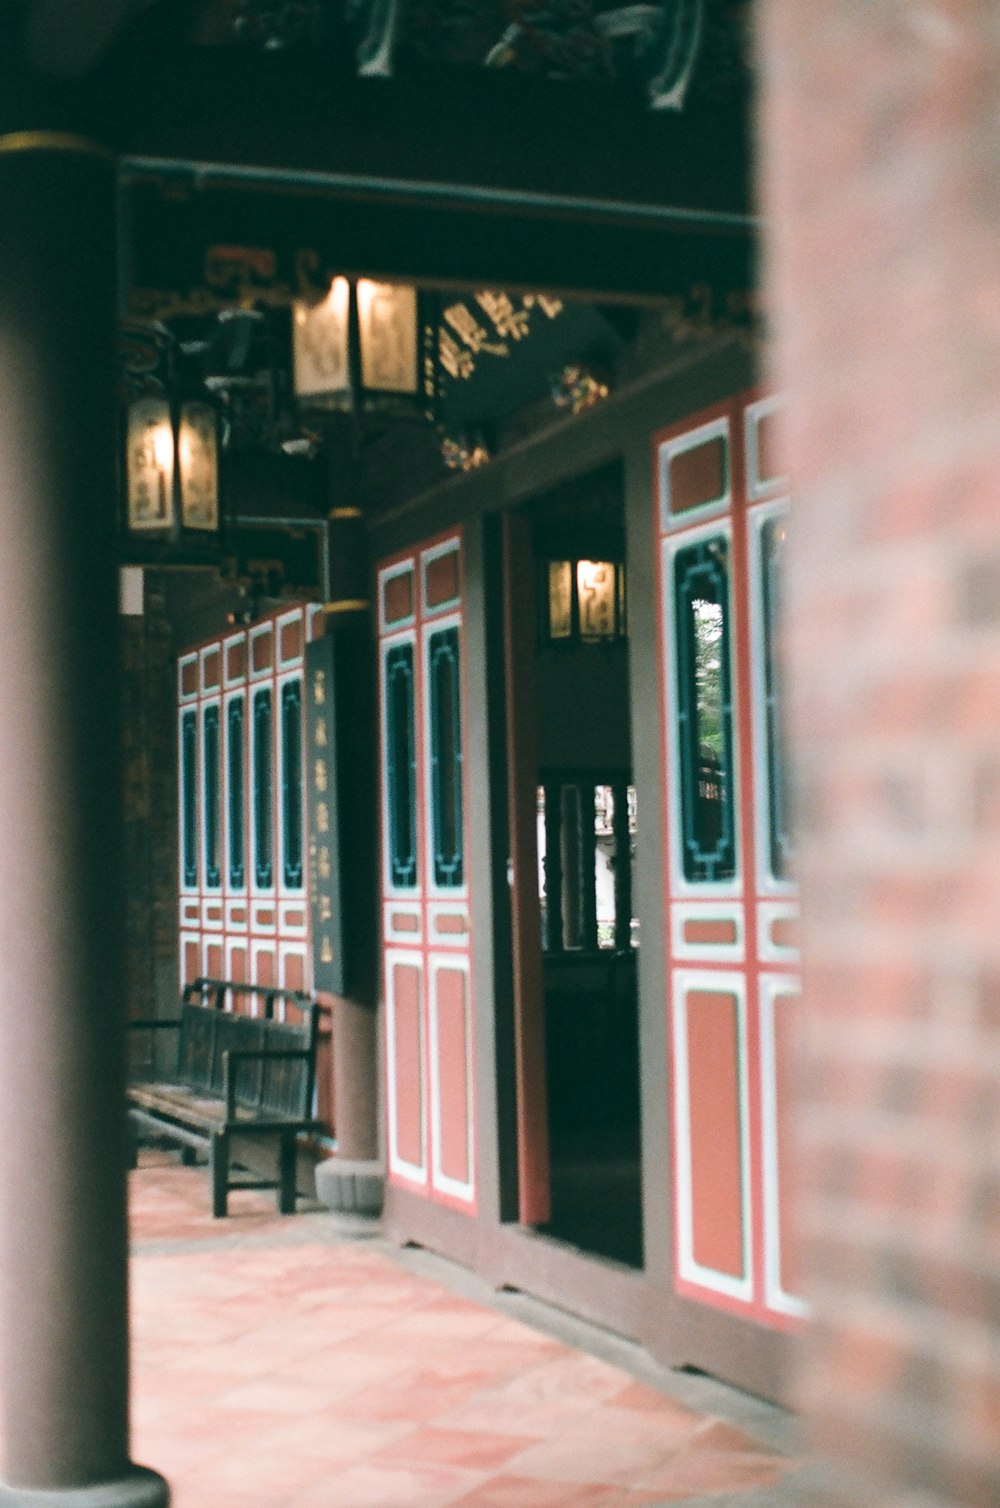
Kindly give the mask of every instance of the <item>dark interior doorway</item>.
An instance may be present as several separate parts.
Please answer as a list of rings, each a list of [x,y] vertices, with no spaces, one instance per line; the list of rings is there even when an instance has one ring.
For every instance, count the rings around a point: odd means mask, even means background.
[[[638,929],[632,898],[632,874],[637,824],[636,793],[632,784],[622,477],[617,463],[563,485],[531,505],[532,541],[537,588],[536,647],[532,678],[537,755],[537,837],[546,1092],[551,1206],[549,1219],[537,1229],[582,1250],[635,1267],[643,1264],[637,970]]]

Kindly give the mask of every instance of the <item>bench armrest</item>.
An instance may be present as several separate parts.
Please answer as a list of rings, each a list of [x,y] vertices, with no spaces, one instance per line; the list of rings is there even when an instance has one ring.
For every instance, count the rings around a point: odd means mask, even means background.
[[[313,1053],[307,1049],[264,1049],[225,1049],[222,1054],[223,1064],[223,1093],[227,1123],[236,1122],[236,1106],[235,1095],[237,1074],[234,1070],[240,1061],[257,1060],[263,1061],[276,1060],[303,1060],[307,1065],[312,1062]]]

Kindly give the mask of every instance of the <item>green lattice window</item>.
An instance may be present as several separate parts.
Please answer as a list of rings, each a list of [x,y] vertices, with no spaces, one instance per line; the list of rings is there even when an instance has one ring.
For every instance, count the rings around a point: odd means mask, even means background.
[[[387,797],[387,834],[389,881],[392,886],[405,889],[415,887],[417,879],[416,799],[416,769],[414,715],[414,648],[411,641],[388,648],[385,659],[385,721]]]
[[[245,819],[244,810],[245,792],[244,763],[245,759],[244,700],[241,696],[228,701],[226,718],[227,760],[227,843],[229,884],[236,889],[244,886],[246,873],[245,848]]]
[[[302,706],[301,683],[297,680],[286,682],[281,689],[281,709],[283,872],[284,885],[291,888],[300,888],[303,880],[303,814],[302,769]]]
[[[718,882],[732,879],[737,871],[733,777],[734,766],[730,645],[728,540],[720,534],[679,549],[674,560],[677,709],[681,821],[681,851],[684,879],[694,882]]]
[[[433,847],[433,870],[435,885],[445,888],[458,887],[463,884],[463,834],[461,716],[459,629],[454,626],[434,632],[429,638],[428,653],[430,744],[431,821]]]
[[[788,794],[781,681],[776,639],[781,603],[781,590],[785,565],[786,521],[782,515],[768,517],[761,528],[761,591],[763,626],[764,710],[768,797],[768,859],[772,878],[781,882],[789,878],[793,851]]]
[[[218,889],[221,885],[220,834],[220,709],[216,704],[203,709],[203,779],[205,866],[205,888]]]
[[[183,713],[181,720],[181,842],[183,883],[185,887],[192,888],[198,884],[198,846],[197,746],[197,714],[192,708]]]
[[[273,772],[272,749],[272,699],[270,687],[257,689],[253,698],[253,800],[252,804],[254,851],[254,877],[258,888],[270,888],[273,883]]]

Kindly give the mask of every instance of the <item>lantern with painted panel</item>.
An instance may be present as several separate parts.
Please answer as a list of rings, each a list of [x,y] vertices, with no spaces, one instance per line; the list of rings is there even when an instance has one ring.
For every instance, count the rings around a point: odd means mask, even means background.
[[[625,567],[621,561],[581,559],[560,559],[547,561],[545,579],[545,611],[546,637],[550,642],[606,643],[626,638]]]
[[[314,303],[298,299],[293,306],[292,331],[295,396],[300,408],[323,412],[379,413],[434,418],[437,398],[436,326],[430,300],[411,286],[335,276],[326,297]]]
[[[218,537],[220,525],[219,482],[219,413],[208,395],[195,384],[178,382],[179,367],[172,337],[162,326],[141,327],[135,324],[122,328],[121,343],[125,441],[123,526],[133,554],[137,545],[176,544],[185,540],[201,548]]]

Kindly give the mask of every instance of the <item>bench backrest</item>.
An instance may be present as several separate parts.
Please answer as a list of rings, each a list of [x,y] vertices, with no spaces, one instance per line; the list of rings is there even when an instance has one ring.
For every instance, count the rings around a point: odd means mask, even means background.
[[[242,1109],[279,1118],[305,1120],[312,1116],[317,1030],[316,1004],[297,992],[277,992],[295,996],[296,1013],[302,1017],[299,1022],[273,1020],[200,1003],[198,989],[190,987],[183,994],[177,1068],[179,1081],[194,1091],[215,1097],[222,1096],[224,1084],[224,1055],[227,1050],[276,1051],[296,1050],[306,1052],[305,1059],[257,1059],[234,1065],[237,1105]]]

